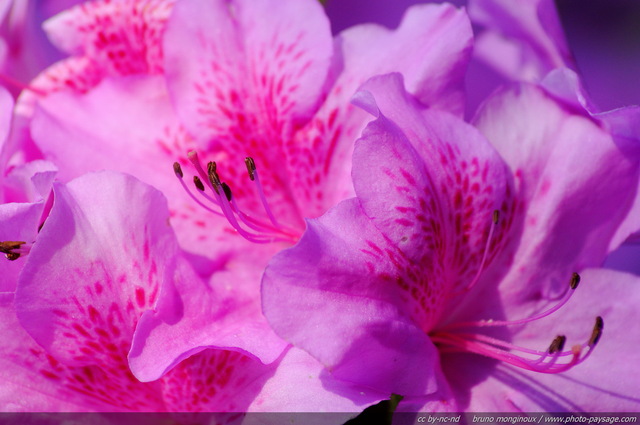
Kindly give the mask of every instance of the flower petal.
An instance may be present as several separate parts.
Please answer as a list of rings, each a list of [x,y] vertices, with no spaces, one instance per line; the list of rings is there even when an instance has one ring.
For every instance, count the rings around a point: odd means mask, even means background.
[[[280,356],[287,344],[276,336],[263,317],[256,295],[259,290],[260,275],[269,256],[259,255],[252,258],[249,250],[242,260],[231,261],[224,266],[226,270],[214,274],[209,286],[194,276],[192,271],[179,263],[174,286],[168,291],[161,294],[158,303],[161,308],[147,312],[140,318],[129,357],[130,366],[137,378],[145,382],[157,379],[184,359],[208,348],[225,349],[239,351],[245,356],[259,359],[262,363],[272,363]]]
[[[116,406],[110,406],[99,400],[84,396],[82,392],[74,390],[82,387],[82,379],[88,379],[84,369],[78,368],[74,370],[66,367],[47,354],[25,331],[17,320],[13,303],[13,294],[0,294],[0,329],[5,339],[0,347],[0,404],[5,412],[47,412],[62,411],[71,412],[105,410],[116,410]],[[92,382],[94,389],[100,387],[103,382]]]
[[[404,394],[426,394],[435,392],[438,388],[435,378],[438,367],[437,351],[424,332],[415,326],[398,307],[400,303],[398,292],[382,277],[389,267],[386,263],[374,263],[367,253],[371,243],[384,244],[384,240],[361,212],[357,199],[342,202],[318,219],[309,220],[307,230],[297,245],[274,256],[264,274],[262,291],[264,313],[276,332],[288,341],[308,352],[326,366],[336,378],[370,387],[382,392]]]
[[[90,57],[92,61],[100,63],[102,71],[108,75],[124,75],[142,73],[157,73],[162,71],[162,57],[161,38],[167,20],[175,0],[119,0],[115,1],[97,0],[76,6],[65,11],[46,21],[44,27],[50,40],[60,49],[72,55]]]
[[[249,412],[357,412],[363,410],[367,405],[375,403],[389,396],[385,394],[376,392],[363,388],[359,388],[337,380],[327,373],[319,362],[302,350],[291,347],[280,362],[274,374],[265,384],[248,409]],[[354,414],[345,413],[344,421],[348,420]],[[331,416],[336,424],[337,416]],[[279,416],[281,424],[284,417]]]
[[[628,212],[634,197],[638,179],[638,150],[633,140],[614,138],[599,123],[553,99],[544,91],[532,85],[523,84],[499,91],[484,104],[475,120],[479,129],[493,144],[513,170],[516,177],[516,188],[524,203],[527,215],[521,241],[527,241],[518,248],[510,274],[503,283],[504,295],[511,292],[521,300],[525,297],[539,297],[550,290],[564,290],[572,273],[585,267],[599,265],[604,259],[617,228]]]
[[[97,391],[95,397],[122,409],[159,410],[161,402],[156,386],[140,384],[129,371],[126,358],[137,321],[143,312],[155,307],[159,291],[173,279],[177,243],[168,222],[169,217],[165,199],[159,192],[131,177],[110,173],[95,173],[77,179],[65,186],[59,184],[54,187],[55,199],[53,208],[28,257],[16,289],[16,312],[22,326],[53,358],[69,367],[88,370],[85,380],[93,376],[105,386],[104,394]]]
[[[180,118],[210,159],[218,162],[221,178],[227,182],[240,205],[252,212],[262,213],[262,208],[249,182],[243,160],[247,156],[253,157],[260,173],[260,179],[269,202],[280,222],[296,227],[303,227],[288,183],[287,168],[279,166],[283,157],[282,145],[289,140],[295,130],[309,120],[318,107],[324,94],[333,50],[329,23],[317,1],[311,0],[238,0],[234,2],[200,0],[177,3],[168,27],[165,42],[166,64],[168,87]]]
[[[364,212],[385,237],[406,257],[390,261],[403,264],[409,281],[419,285],[411,290],[422,291],[420,285],[428,286],[435,296],[430,304],[444,294],[462,291],[472,283],[487,250],[486,268],[501,249],[500,265],[509,265],[508,246],[518,239],[509,234],[517,230],[516,201],[514,197],[510,172],[495,150],[479,132],[459,119],[445,113],[433,110],[424,110],[405,92],[399,74],[371,78],[353,100],[378,118],[368,126],[354,151],[353,181]],[[495,210],[502,214],[488,247],[489,234]],[[441,309],[430,319],[420,320],[427,332],[436,321]],[[419,276],[429,276],[430,282],[426,282]]]
[[[469,13],[473,22],[486,27],[487,31],[481,34],[476,43],[476,56],[493,66],[511,80],[540,81],[551,69],[565,67],[576,67],[564,37],[560,21],[553,0],[528,0],[515,4],[507,0],[471,0],[469,4]]]
[[[25,242],[30,246],[35,239],[42,215],[44,202],[34,203],[8,203],[0,205],[0,242],[9,241],[16,241]],[[0,273],[3,277],[0,280],[0,292],[11,292],[15,291],[19,274],[25,262],[26,256],[22,256],[14,261],[9,261],[4,259],[0,259]]]
[[[359,25],[342,32],[336,37],[336,45],[341,56],[341,71],[314,119],[297,133],[294,142],[284,145],[291,181],[290,185],[304,217],[316,217],[326,211],[326,207],[354,195],[350,177],[353,143],[369,120],[368,116],[349,103],[351,97],[361,84],[374,75],[392,72],[403,73],[409,91],[425,104],[457,113],[464,109],[463,76],[470,53],[472,35],[470,25],[465,13],[448,5],[422,5],[410,8],[406,13],[399,27],[392,31],[373,24]]]

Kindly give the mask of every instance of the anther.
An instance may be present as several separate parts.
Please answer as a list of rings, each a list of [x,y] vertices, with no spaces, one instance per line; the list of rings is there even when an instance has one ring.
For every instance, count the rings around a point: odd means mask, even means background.
[[[221,185],[226,197],[229,202],[231,202],[232,198],[232,193],[230,188],[224,181]]]
[[[5,254],[5,256],[8,260],[13,261],[17,260],[21,256],[22,252],[14,252],[17,251],[22,251],[25,253],[29,251],[21,247],[27,243],[23,241],[0,241],[0,252]]]
[[[588,346],[592,348],[596,345],[601,337],[603,329],[604,324],[603,320],[601,316],[598,316],[595,323],[591,336],[588,342]]]
[[[566,336],[562,335],[558,335],[552,342],[547,350],[549,354],[553,354],[557,352],[561,352],[563,349],[566,342]]]
[[[579,274],[574,272],[572,275],[570,282],[570,288],[573,290],[575,290],[578,286],[580,282],[580,278]]]
[[[492,216],[492,220],[494,224],[498,224],[499,218],[500,215],[499,210],[494,210]]]
[[[198,176],[194,176],[193,179],[194,184],[196,188],[200,191],[204,192],[205,188],[204,185],[201,180]]]
[[[214,162],[209,162],[207,165],[208,177],[210,182],[217,194],[219,194],[219,188],[221,185],[220,179],[217,173],[216,168],[216,163]]]
[[[183,178],[184,175],[180,165],[178,162],[174,162],[173,167],[174,172],[178,178]]]
[[[251,181],[255,181],[255,174],[256,168],[255,163],[252,157],[246,157],[245,159],[245,163]]]

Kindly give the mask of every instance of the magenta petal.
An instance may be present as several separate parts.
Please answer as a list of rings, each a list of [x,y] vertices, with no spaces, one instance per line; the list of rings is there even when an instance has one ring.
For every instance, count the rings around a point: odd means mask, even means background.
[[[222,272],[214,274],[210,285],[204,284],[184,263],[179,263],[174,284],[167,286],[165,292],[161,293],[157,310],[147,312],[140,318],[129,357],[129,362],[136,377],[145,382],[157,379],[185,358],[209,348],[225,349],[241,352],[264,363],[272,363],[280,356],[287,344],[277,337],[264,318],[255,294],[259,291],[258,284],[262,267],[253,267],[246,263],[238,264],[243,268],[236,273]],[[252,285],[253,289],[250,293],[234,286]],[[257,258],[258,264],[265,261]]]
[[[329,24],[319,4],[312,0],[274,1],[270,0],[206,1],[198,0],[176,4],[167,29],[164,45],[169,88],[176,103],[178,113],[190,130],[202,141],[219,138],[231,139],[238,132],[248,140],[252,135],[260,141],[258,131],[280,132],[297,120],[308,118],[317,106],[324,87],[332,54],[332,46]],[[277,14],[272,13],[274,8],[279,9]]]
[[[93,364],[102,358],[105,364],[114,363],[112,356],[125,356],[139,316],[146,310],[154,307],[162,282],[172,279],[177,243],[168,222],[168,214],[165,198],[157,191],[130,177],[109,173],[98,173],[84,176],[64,186],[55,185],[55,199],[53,208],[29,255],[16,292],[16,310],[21,323],[33,338],[57,359],[75,365]]]
[[[276,255],[267,268],[263,280],[263,308],[268,321],[283,338],[306,351],[321,362],[336,378],[370,387],[383,392],[394,392],[402,394],[427,394],[438,390],[434,372],[438,367],[438,354],[426,334],[414,325],[399,308],[400,301],[390,285],[372,272],[370,258],[363,250],[370,249],[368,243],[372,240],[380,244],[384,242],[374,227],[370,225],[362,213],[356,199],[342,202],[318,219],[308,221],[308,229],[297,245]],[[382,268],[389,268],[383,263]]]
[[[42,349],[24,330],[16,318],[13,302],[13,294],[0,294],[0,331],[4,339],[3,343],[0,347],[0,403],[3,412],[52,412],[57,411],[76,412],[83,411],[108,410],[114,408],[94,400],[90,400],[79,393],[64,387],[63,368],[56,360],[46,354]]]
[[[509,240],[516,209],[510,172],[495,150],[479,132],[461,120],[446,113],[433,110],[425,110],[404,90],[401,78],[397,73],[373,78],[366,82],[354,98],[354,102],[379,118],[367,127],[354,152],[353,180],[363,211],[377,228],[412,261],[424,268],[419,272],[430,276],[431,285],[441,285],[438,290],[460,289],[472,283],[485,250],[493,214],[497,209],[503,216],[502,223],[493,237],[494,249]]]

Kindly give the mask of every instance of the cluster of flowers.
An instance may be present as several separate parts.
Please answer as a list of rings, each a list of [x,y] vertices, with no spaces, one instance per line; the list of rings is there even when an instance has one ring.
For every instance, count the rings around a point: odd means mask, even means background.
[[[50,41],[67,55],[24,84],[16,100],[4,89],[0,91],[0,202],[0,250],[8,260],[0,262],[0,407],[12,411],[323,411],[358,412],[395,394],[403,396],[398,411],[640,411],[640,389],[629,365],[640,365],[640,336],[635,328],[640,302],[640,277],[595,267],[640,227],[638,108],[600,112],[590,103],[570,55],[552,0],[471,0],[467,10],[442,3],[409,7],[395,31],[371,24],[355,26],[332,36],[329,20],[318,0],[95,0],[73,6],[43,24]],[[465,120],[465,79],[470,60],[496,65],[505,81]],[[470,16],[484,31],[474,42]],[[5,72],[2,79],[15,91],[14,78]]]

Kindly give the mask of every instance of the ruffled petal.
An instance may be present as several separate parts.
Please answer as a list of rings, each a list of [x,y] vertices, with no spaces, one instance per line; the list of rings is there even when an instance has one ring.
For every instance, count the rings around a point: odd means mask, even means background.
[[[285,145],[285,152],[292,183],[290,185],[304,217],[315,217],[326,211],[326,207],[354,195],[350,177],[353,142],[371,118],[348,102],[361,84],[374,75],[398,71],[404,76],[409,92],[413,94],[424,104],[459,114],[464,108],[463,77],[470,54],[472,37],[471,28],[465,13],[448,5],[423,5],[410,8],[406,13],[399,27],[393,31],[371,24],[356,26],[340,33],[334,41],[341,61],[338,76],[325,101],[311,122],[297,133],[292,143]]]
[[[511,262],[510,253],[518,240],[521,216],[510,173],[503,161],[483,136],[466,123],[445,113],[421,108],[404,90],[399,75],[374,77],[365,83],[354,99],[356,103],[379,118],[368,126],[354,153],[353,179],[364,213],[401,255],[379,252],[379,259],[395,264],[400,286],[413,301],[412,316],[428,333],[440,319],[452,321],[459,294],[463,295],[482,278],[491,288]],[[492,224],[494,211],[499,211],[498,224]],[[494,269],[490,274],[486,271],[493,263]]]
[[[97,0],[76,6],[61,13],[45,22],[44,28],[51,41],[61,50],[71,55],[88,57],[94,62],[100,63],[103,71],[106,75],[152,74],[162,72],[163,59],[161,40],[167,20],[173,6],[174,0]]]
[[[606,129],[587,115],[553,99],[543,89],[524,84],[501,90],[484,104],[475,120],[479,129],[493,144],[513,170],[516,178],[516,188],[524,203],[526,214],[522,240],[509,275],[502,283],[503,295],[538,298],[555,290],[564,290],[571,274],[586,267],[600,265],[604,259],[617,229],[631,207],[638,181],[638,150],[633,140],[612,137]]]
[[[145,385],[136,380],[128,370],[127,357],[136,323],[144,311],[155,308],[159,292],[173,279],[177,243],[168,222],[169,217],[165,199],[159,192],[131,177],[110,173],[96,173],[77,179],[65,186],[56,184],[54,206],[28,257],[16,290],[16,309],[21,325],[53,358],[69,367],[88,370],[82,379],[97,379],[103,391],[96,390],[93,396],[120,409],[161,410],[162,401],[155,385]]]
[[[161,294],[157,309],[146,313],[140,318],[129,358],[133,373],[142,381],[151,381],[157,379],[184,359],[209,348],[234,350],[263,363],[272,363],[280,356],[287,344],[276,336],[263,317],[258,299],[260,276],[268,256],[260,255],[252,256],[250,252],[245,252],[242,260],[233,260],[225,264],[224,270],[215,273],[208,286],[198,279],[189,268],[179,263],[174,284],[165,292]]]
[[[555,68],[567,67],[576,68],[564,36],[561,24],[553,0],[530,0],[514,3],[507,0],[474,0],[469,2],[469,14],[474,22],[486,27],[486,31],[479,36],[475,46],[475,56],[493,66],[511,80],[539,81],[550,71]]]
[[[322,363],[336,378],[366,386],[382,392],[403,394],[427,394],[437,391],[436,372],[438,365],[437,352],[424,332],[414,325],[399,307],[402,303],[399,292],[384,278],[390,278],[393,266],[383,262],[377,262],[370,256],[371,244],[382,245],[386,242],[361,212],[358,201],[353,199],[342,202],[318,219],[308,221],[307,231],[295,247],[281,252],[274,257],[265,271],[262,290],[264,313],[276,332],[288,341],[308,352]]]

